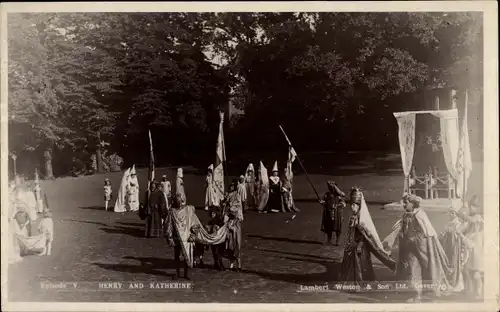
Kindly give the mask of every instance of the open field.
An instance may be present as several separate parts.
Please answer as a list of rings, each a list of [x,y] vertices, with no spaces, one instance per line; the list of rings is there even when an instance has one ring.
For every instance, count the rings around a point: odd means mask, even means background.
[[[81,282],[124,281],[170,281],[175,271],[173,260],[173,249],[169,248],[163,239],[147,239],[143,237],[143,223],[135,213],[115,213],[103,211],[103,178],[108,177],[112,181],[115,197],[122,173],[108,174],[44,181],[42,186],[48,197],[50,206],[53,211],[56,236],[52,255],[48,257],[31,256],[9,267],[9,300],[16,301],[186,302],[375,302],[399,301],[406,299],[405,294],[387,293],[296,293],[300,285],[324,284],[335,281],[342,255],[341,247],[321,245],[324,238],[320,231],[321,207],[315,201],[314,192],[304,175],[296,175],[294,185],[294,195],[301,210],[296,219],[289,223],[285,223],[292,214],[279,214],[263,215],[252,212],[245,213],[242,265],[243,272],[219,272],[209,268],[191,270],[191,278],[195,289],[191,291],[120,291],[79,292],[47,290],[40,289],[40,281],[77,281]],[[391,155],[372,159],[357,156],[341,165],[337,160],[330,162],[323,157],[325,175],[314,172],[311,176],[312,182],[322,195],[326,190],[325,180],[334,179],[345,192],[353,185],[362,187],[375,224],[381,238],[386,236],[402,212],[380,210],[384,204],[398,200],[402,191],[402,178],[399,167],[399,158]],[[198,206],[197,214],[203,222],[207,220],[206,212],[201,209],[204,198],[204,176],[186,167],[184,180],[189,204]],[[447,218],[446,213],[427,211],[437,231],[442,231]],[[480,193],[482,170],[475,170],[469,182],[470,193]],[[375,262],[376,273],[379,280],[392,280],[392,273],[379,263]],[[175,168],[161,168],[156,171],[157,178],[166,172],[172,182],[175,177]],[[138,173],[142,193],[145,189],[148,169],[139,169]],[[212,265],[211,253],[206,253],[206,264]],[[336,171],[344,174],[331,174]],[[481,167],[477,162],[475,168]]]

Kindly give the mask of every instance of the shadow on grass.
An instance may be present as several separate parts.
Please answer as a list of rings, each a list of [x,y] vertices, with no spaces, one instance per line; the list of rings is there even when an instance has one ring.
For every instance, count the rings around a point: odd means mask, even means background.
[[[128,226],[132,226],[143,227],[145,226],[145,222],[136,223],[132,222],[118,222],[116,223],[121,225]]]
[[[73,222],[80,223],[93,224],[108,227],[106,226],[110,226],[108,224],[100,222],[98,222],[82,220],[64,219],[60,221],[67,222]]]
[[[173,273],[168,273],[162,270],[169,269],[175,269],[176,265],[173,259],[144,258],[143,258],[125,257],[123,258],[136,260],[140,261],[140,264],[120,264],[98,263],[91,263],[104,269],[119,272],[138,274],[149,274],[173,278],[176,275]]]
[[[80,209],[91,210],[98,210],[105,211],[105,207],[103,206],[91,206],[87,207],[79,207]],[[113,208],[111,207],[110,209],[108,206],[108,211],[113,212]]]
[[[126,235],[139,238],[145,238],[145,229],[143,228],[135,227],[115,226],[114,227],[106,228],[101,228],[99,229],[103,231],[110,234],[115,234]]]
[[[257,238],[265,240],[279,241],[282,242],[298,243],[309,244],[314,244],[321,245],[322,243],[318,241],[308,240],[300,240],[292,239],[285,237],[274,237],[264,236],[252,234],[248,234],[247,237],[252,238]]]

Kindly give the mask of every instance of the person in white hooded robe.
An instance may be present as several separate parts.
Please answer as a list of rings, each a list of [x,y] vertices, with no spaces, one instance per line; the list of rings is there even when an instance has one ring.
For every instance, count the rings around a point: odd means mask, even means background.
[[[261,160],[259,167],[259,178],[256,189],[257,191],[256,197],[256,201],[257,209],[259,213],[265,213],[265,209],[267,205],[269,197],[269,179],[267,171]]]
[[[180,204],[185,205],[187,204],[187,199],[184,187],[183,176],[183,170],[182,168],[178,168],[177,170],[176,185],[176,194],[181,202]]]
[[[215,187],[213,176],[213,164],[212,164],[208,167],[205,186],[205,210],[208,211],[210,207],[217,207],[219,206],[219,202]]]
[[[119,212],[124,213],[127,209],[127,186],[129,182],[130,176],[130,168],[128,168],[124,173],[120,184],[120,188],[118,190],[117,198],[114,207],[114,212]]]
[[[139,184],[136,173],[135,166],[134,164],[130,172],[130,179],[128,184],[127,185],[127,194],[128,210],[134,212],[139,210]]]

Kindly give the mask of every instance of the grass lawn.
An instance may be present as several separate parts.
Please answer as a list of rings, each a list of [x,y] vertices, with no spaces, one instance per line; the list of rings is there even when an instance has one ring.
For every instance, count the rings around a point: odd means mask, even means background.
[[[243,226],[244,237],[242,262],[244,270],[240,273],[215,271],[210,268],[192,270],[191,277],[195,289],[189,291],[66,291],[42,290],[39,282],[48,281],[88,282],[117,281],[170,281],[174,273],[173,252],[163,239],[147,239],[143,237],[143,223],[135,213],[116,213],[103,211],[103,179],[110,178],[116,195],[122,173],[108,174],[44,181],[42,186],[48,197],[53,214],[56,235],[52,255],[47,257],[31,256],[9,266],[9,301],[124,302],[252,302],[270,303],[293,302],[391,302],[404,300],[406,296],[395,293],[348,293],[337,291],[329,293],[298,293],[299,286],[330,283],[335,282],[342,256],[341,247],[321,245],[324,238],[320,231],[321,207],[314,201],[315,195],[304,174],[296,175],[294,182],[294,195],[301,211],[295,220],[285,224],[292,214],[261,215],[251,211],[246,214]],[[310,178],[321,195],[326,191],[325,180],[334,179],[345,192],[354,184],[363,188],[375,224],[381,238],[386,236],[402,212],[379,209],[385,204],[399,199],[402,191],[402,179],[398,157],[391,155],[360,156],[344,155],[345,162],[324,156],[303,157],[307,168],[312,168]],[[184,181],[189,204],[199,207],[197,214],[203,222],[208,218],[202,208],[204,199],[204,176],[186,167]],[[445,213],[428,211],[429,216],[438,232],[444,228],[447,217]],[[470,181],[471,192],[480,193],[482,172],[476,169]],[[378,280],[391,280],[393,274],[379,263],[374,262]],[[161,168],[156,171],[157,178],[166,172],[172,183],[175,178],[175,168]],[[147,169],[142,169],[138,172],[142,193],[146,187]],[[207,264],[212,265],[211,253],[206,253]]]

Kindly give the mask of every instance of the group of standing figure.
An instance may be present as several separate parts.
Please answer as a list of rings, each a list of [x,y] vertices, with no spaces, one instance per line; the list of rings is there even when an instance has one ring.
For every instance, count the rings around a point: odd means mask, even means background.
[[[240,175],[236,188],[242,201],[243,211],[255,210],[260,213],[277,212],[287,212],[285,211],[295,212],[299,211],[294,202],[292,192],[292,182],[293,176],[288,167],[284,170],[284,178],[280,178],[277,161],[274,164],[271,177],[268,176],[267,170],[261,161],[257,176],[252,163],[248,165],[245,175]],[[210,165],[207,172],[205,194],[205,210],[212,206],[219,206],[221,199],[225,197],[219,186],[215,183],[213,173],[213,165]]]
[[[324,206],[321,230],[327,234],[327,243],[331,243],[333,233],[336,233],[336,245],[338,245],[342,229],[344,207],[350,206],[351,214],[348,221],[348,228],[344,244],[344,253],[338,280],[345,282],[353,282],[361,285],[365,282],[376,281],[371,255],[373,254],[379,261],[395,273],[394,279],[410,286],[408,290],[412,295],[409,301],[420,302],[424,291],[422,284],[438,286],[428,290],[436,297],[465,291],[468,296],[479,298],[483,296],[483,220],[477,197],[473,197],[468,206],[459,211],[450,210],[451,221],[445,231],[438,235],[424,210],[420,209],[421,198],[412,194],[404,194],[402,198],[404,212],[400,220],[395,223],[390,234],[381,242],[371,217],[362,192],[358,187],[353,188],[347,197],[333,181],[328,181],[327,185],[329,190],[320,202]]]

